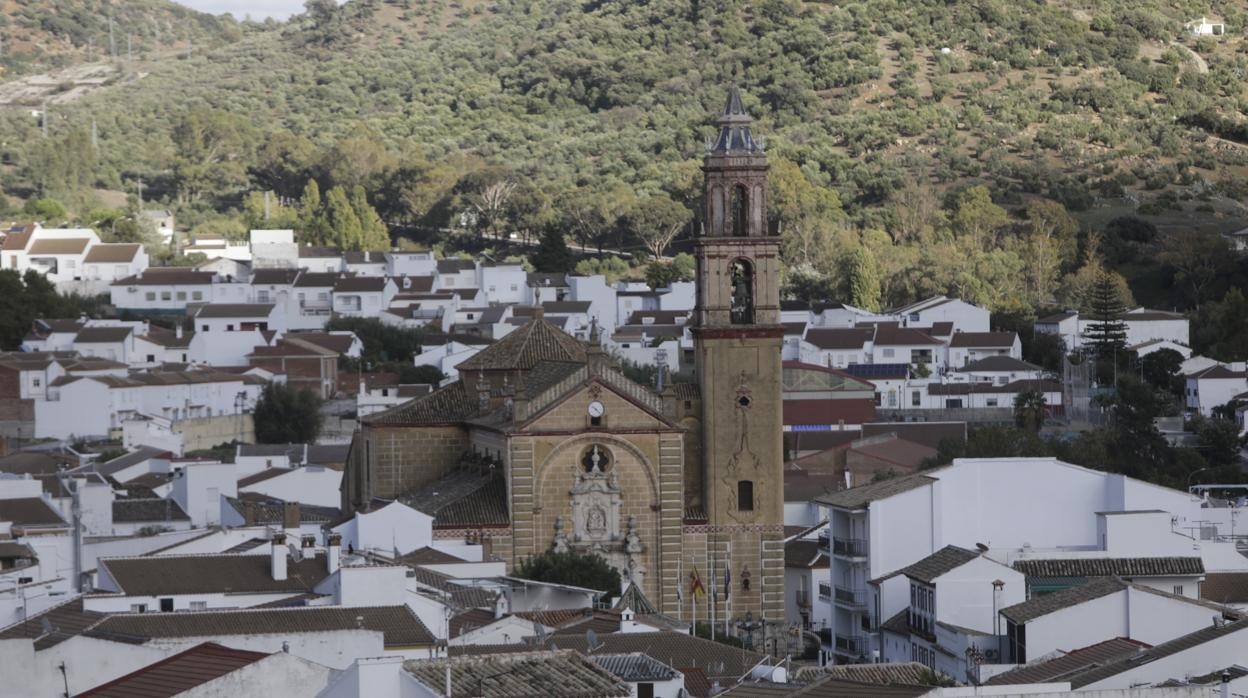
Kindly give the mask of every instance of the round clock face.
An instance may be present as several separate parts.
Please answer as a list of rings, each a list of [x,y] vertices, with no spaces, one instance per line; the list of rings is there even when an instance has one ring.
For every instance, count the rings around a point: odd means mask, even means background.
[[[599,401],[594,400],[588,406],[588,414],[592,417],[601,417],[605,411],[603,404]]]

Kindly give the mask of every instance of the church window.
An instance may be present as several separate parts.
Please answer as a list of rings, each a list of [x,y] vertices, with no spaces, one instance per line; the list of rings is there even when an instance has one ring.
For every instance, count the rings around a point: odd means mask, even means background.
[[[588,448],[582,453],[581,464],[586,472],[603,472],[607,470],[611,463],[612,459],[611,453],[606,447],[596,444]]]
[[[748,220],[749,210],[748,195],[746,189],[743,185],[738,185],[732,188],[731,208],[732,236],[737,237],[744,237],[748,235]]]
[[[748,408],[751,403],[751,398],[747,395],[741,395],[737,400],[739,406],[743,408]]]
[[[752,265],[748,260],[738,259],[732,263],[730,270],[732,289],[730,312],[730,320],[732,324],[754,324],[754,270]]]
[[[737,503],[737,509],[741,511],[750,511],[754,510],[754,482],[747,480],[742,480],[738,482],[737,493],[738,502]]]

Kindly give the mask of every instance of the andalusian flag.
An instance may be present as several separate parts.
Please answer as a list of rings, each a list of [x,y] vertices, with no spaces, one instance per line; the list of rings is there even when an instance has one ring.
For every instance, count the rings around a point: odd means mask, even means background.
[[[695,566],[690,575],[690,591],[695,598],[699,595],[705,595],[705,589]]]

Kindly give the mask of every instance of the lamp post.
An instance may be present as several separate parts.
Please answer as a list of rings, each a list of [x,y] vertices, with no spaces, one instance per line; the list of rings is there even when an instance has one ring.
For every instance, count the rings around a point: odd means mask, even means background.
[[[745,633],[745,639],[744,644],[747,649],[753,649],[753,634],[758,628],[762,626],[761,622],[755,621],[751,611],[748,610],[743,620],[737,621],[736,625],[738,630]]]
[[[1196,470],[1189,474],[1187,481],[1187,487],[1189,494],[1191,493],[1192,481],[1194,477],[1198,474],[1202,472],[1207,471],[1213,468],[1208,466]]]

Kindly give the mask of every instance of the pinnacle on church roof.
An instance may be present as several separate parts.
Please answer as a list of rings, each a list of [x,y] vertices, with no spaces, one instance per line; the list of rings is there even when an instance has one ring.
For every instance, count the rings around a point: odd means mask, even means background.
[[[739,89],[734,85],[730,90],[722,114],[717,120],[720,130],[715,142],[709,149],[711,154],[748,153],[763,153],[763,143],[753,137],[750,127],[753,119],[745,110]]]

